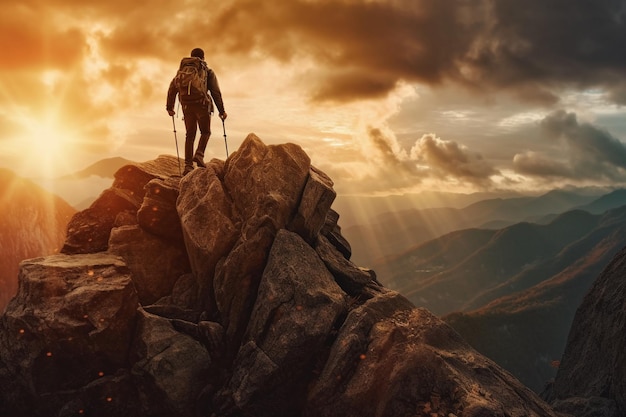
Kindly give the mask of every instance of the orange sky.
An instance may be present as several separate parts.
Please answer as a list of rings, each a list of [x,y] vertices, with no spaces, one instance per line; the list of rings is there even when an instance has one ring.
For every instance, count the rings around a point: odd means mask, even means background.
[[[334,0],[129,1],[29,0],[4,5],[0,21],[0,165],[28,177],[56,176],[78,170],[104,157],[119,156],[140,161],[175,152],[171,120],[165,111],[165,92],[181,58],[196,46],[205,49],[207,62],[218,76],[229,117],[226,124],[231,153],[251,131],[268,143],[294,142],[304,147],[316,165],[333,177],[339,193],[400,193],[427,189],[461,191],[512,189],[536,191],[562,185],[594,185],[624,186],[626,179],[626,120],[622,104],[626,102],[625,3],[605,0],[593,2],[549,1]],[[222,128],[215,118],[207,156],[225,157]],[[179,147],[184,139],[183,119],[177,119]]]

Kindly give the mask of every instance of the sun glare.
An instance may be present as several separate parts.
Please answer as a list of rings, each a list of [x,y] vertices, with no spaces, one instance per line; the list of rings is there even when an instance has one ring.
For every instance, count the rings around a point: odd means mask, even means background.
[[[71,154],[71,149],[72,135],[64,129],[60,120],[52,112],[39,118],[35,118],[22,121],[23,132],[17,143],[21,151],[20,159],[22,164],[25,165],[31,176],[36,177],[44,177],[51,178],[63,173],[66,168],[66,162]]]

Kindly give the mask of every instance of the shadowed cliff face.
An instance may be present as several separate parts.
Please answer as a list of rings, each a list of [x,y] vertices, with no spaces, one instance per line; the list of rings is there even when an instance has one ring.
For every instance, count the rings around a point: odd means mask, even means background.
[[[599,415],[613,417],[626,415],[626,360],[624,354],[626,350],[626,280],[624,272],[626,268],[626,249],[622,249],[595,281],[576,312],[563,357],[554,383],[542,394],[547,398],[559,409],[571,412],[583,417]]]
[[[332,180],[315,168],[301,147],[291,144],[268,146],[251,134],[226,161],[215,160],[180,179],[175,157],[160,157],[148,163],[124,166],[116,174],[114,183],[87,209],[75,215],[69,224],[63,254],[28,260],[21,265],[19,290],[0,322],[0,411],[1,415],[66,416],[299,416],[557,416],[548,406],[501,368],[469,347],[452,329],[425,309],[418,309],[398,293],[380,286],[373,271],[358,267],[350,261],[351,250],[337,223],[339,215],[330,208],[335,197]]]

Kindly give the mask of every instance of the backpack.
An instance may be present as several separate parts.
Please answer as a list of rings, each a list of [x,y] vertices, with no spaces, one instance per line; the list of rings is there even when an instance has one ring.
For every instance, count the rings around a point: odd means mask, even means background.
[[[194,57],[186,57],[181,60],[179,69],[174,79],[175,84],[178,89],[179,95],[179,101],[182,103],[201,102],[208,99],[207,92],[207,81],[208,71],[206,66],[200,58]]]

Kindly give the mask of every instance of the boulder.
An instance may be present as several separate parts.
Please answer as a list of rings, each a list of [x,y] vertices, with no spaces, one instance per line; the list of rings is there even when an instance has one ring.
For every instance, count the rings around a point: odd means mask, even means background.
[[[210,311],[216,311],[213,285],[216,263],[228,254],[239,237],[240,221],[234,210],[229,193],[225,188],[220,179],[223,175],[223,162],[214,160],[207,164],[207,169],[196,169],[182,179],[180,192],[176,205],[180,220],[191,269],[199,290],[199,301],[200,305]]]
[[[138,163],[129,164],[120,168],[114,175],[114,180],[112,188],[121,189],[125,190],[140,203],[143,199],[146,185],[153,179],[160,179],[165,180],[169,178],[175,178],[180,176],[180,163],[178,158],[168,155],[160,155],[154,160]]]
[[[331,208],[327,213],[325,222],[320,232],[320,234],[327,238],[330,243],[348,260],[351,258],[352,251],[349,242],[341,235],[341,227],[338,225],[339,215],[336,211]]]
[[[157,178],[150,180],[145,187],[145,195],[140,208],[137,212],[137,222],[143,229],[169,242],[183,242],[182,230],[179,217],[176,208],[180,179],[176,177],[170,177],[165,179]]]
[[[369,285],[380,286],[376,280],[375,273],[371,270],[364,268],[358,267],[344,257],[342,253],[334,246],[330,242],[325,236],[319,236],[315,249],[320,258],[325,264],[328,269],[333,275],[336,281],[347,294],[354,296],[365,295],[363,288]]]
[[[232,376],[222,393],[221,401],[240,412],[256,416],[285,415],[296,415],[302,407],[308,386],[314,377],[314,370],[323,356],[328,337],[347,310],[345,295],[312,248],[299,235],[282,229],[277,235],[271,250],[259,287],[256,301],[243,342],[233,365]],[[234,410],[222,409],[221,413],[228,414]]]
[[[225,167],[224,182],[225,186],[229,191],[235,205],[242,218],[252,220],[253,225],[261,223],[260,219],[268,216],[267,220],[273,224],[275,230],[285,227],[294,216],[310,172],[310,159],[301,147],[291,143],[266,146],[255,134],[250,134],[244,141],[238,151],[234,152]]]
[[[132,278],[142,305],[149,305],[166,296],[171,294],[175,283],[180,276],[190,271],[186,253],[183,248],[172,244],[146,231],[138,225],[116,227],[111,230],[108,246],[108,252],[122,257],[132,273]]]
[[[231,346],[237,346],[243,334],[253,305],[262,271],[265,265],[269,251],[277,231],[289,224],[296,213],[310,170],[310,159],[299,146],[292,144],[266,146],[257,136],[250,134],[239,148],[223,166],[213,162],[204,170],[196,170],[182,180],[180,194],[177,205],[193,272],[198,281],[204,305],[212,317],[219,317],[226,330],[227,338]],[[207,219],[213,223],[206,227]]]
[[[314,245],[320,231],[326,222],[326,218],[336,194],[333,188],[333,182],[326,174],[312,166],[296,213],[288,228],[296,232],[306,240],[310,245]]]
[[[224,183],[232,197],[235,210],[241,217],[239,236],[233,249],[216,273],[214,286],[217,296],[217,307],[226,330],[228,343],[232,346],[238,345],[245,330],[252,309],[262,272],[274,238],[278,230],[287,226],[294,216],[310,171],[310,159],[299,146],[292,144],[273,145],[267,146],[255,135],[250,134],[242,144],[239,150],[232,155],[225,167]]]
[[[198,283],[192,273],[188,273],[180,276],[177,280],[172,289],[172,293],[158,300],[155,304],[162,305],[171,305],[186,310],[193,310],[198,312],[198,316],[202,312],[200,308],[199,293]]]
[[[2,359],[10,373],[23,384],[28,396],[35,398],[60,391],[77,389],[102,375],[108,375],[129,364],[127,355],[134,328],[138,301],[128,269],[120,258],[107,253],[74,255],[57,255],[25,261],[21,264],[18,294],[10,303],[0,322],[0,349]]]
[[[68,223],[66,240],[60,253],[73,254],[95,253],[107,250],[110,233],[118,214],[128,211],[136,212],[139,206],[138,201],[133,198],[124,190],[111,188],[104,191],[92,205],[87,209],[75,214]]]
[[[104,191],[92,204],[89,208],[75,214],[68,224],[66,240],[60,252],[68,254],[93,253],[107,250],[110,232],[118,215],[123,212],[128,211],[136,214],[144,199],[146,185],[154,179],[166,180],[177,173],[177,159],[170,156],[160,156],[156,160],[143,163],[131,164],[121,167],[115,174],[115,179],[112,187]]]
[[[302,415],[307,417],[349,415],[386,417],[419,415],[428,416],[508,416],[553,416],[557,415],[531,391],[494,363],[476,352],[451,328],[426,310],[413,308],[407,300],[391,291],[369,300],[361,306],[351,311],[343,325],[331,350],[329,358],[318,380],[309,393],[309,399]]]
[[[195,414],[197,398],[209,379],[209,373],[211,369],[211,359],[207,351],[198,341],[183,333],[176,331],[169,320],[161,317],[149,314],[139,308],[136,336],[131,353],[131,357],[135,362],[132,368],[132,372],[134,376],[143,379],[154,386],[149,395],[154,396],[155,390],[162,394],[162,400],[167,404],[167,408],[173,410],[173,415],[184,416],[191,416]]]

